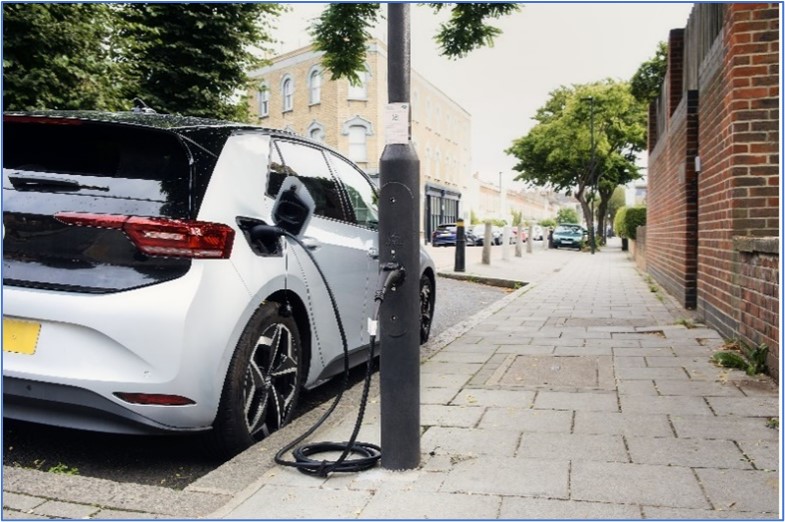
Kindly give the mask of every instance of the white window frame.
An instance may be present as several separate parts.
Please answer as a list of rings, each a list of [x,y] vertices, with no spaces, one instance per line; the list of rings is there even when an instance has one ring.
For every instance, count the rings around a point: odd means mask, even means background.
[[[293,110],[294,102],[294,79],[289,75],[285,75],[281,81],[282,103],[282,112],[289,112]]]
[[[309,104],[312,105],[321,104],[322,70],[318,66],[313,66],[308,75],[309,95]]]
[[[270,92],[265,85],[258,91],[258,101],[259,99],[258,109],[259,117],[262,118],[269,116],[269,110]]]

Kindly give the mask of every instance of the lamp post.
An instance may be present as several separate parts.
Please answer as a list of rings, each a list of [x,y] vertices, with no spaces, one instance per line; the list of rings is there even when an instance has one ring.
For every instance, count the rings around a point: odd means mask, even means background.
[[[417,468],[420,461],[420,425],[419,268],[419,161],[411,141],[410,98],[410,4],[391,2],[388,12],[388,92],[391,109],[391,121],[397,131],[394,140],[388,140],[380,161],[379,233],[379,266],[399,265],[407,271],[403,282],[388,295],[380,312],[379,328],[382,351],[380,362],[380,410],[382,455],[381,462],[383,468],[396,470]],[[405,115],[393,120],[399,109]]]

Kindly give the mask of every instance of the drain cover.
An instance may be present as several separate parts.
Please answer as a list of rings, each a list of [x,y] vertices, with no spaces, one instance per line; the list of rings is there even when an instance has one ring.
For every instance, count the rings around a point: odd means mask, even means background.
[[[502,364],[487,383],[493,385],[562,388],[613,389],[613,377],[611,360],[610,356],[510,356]]]

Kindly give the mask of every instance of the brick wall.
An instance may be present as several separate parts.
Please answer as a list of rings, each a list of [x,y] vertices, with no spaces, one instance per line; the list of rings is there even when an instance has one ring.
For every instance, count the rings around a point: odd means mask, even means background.
[[[778,274],[778,249],[763,252],[740,246],[750,244],[745,238],[779,237],[779,12],[776,4],[726,4],[721,8],[722,25],[715,39],[701,42],[701,50],[689,49],[701,39],[689,33],[707,33],[700,16],[710,7],[695,6],[685,34],[673,30],[668,72],[660,104],[650,109],[650,117],[658,118],[657,133],[650,141],[647,235],[647,268],[660,285],[689,308],[696,307],[698,316],[728,338],[740,337],[754,344],[765,342],[770,348],[770,365],[778,378],[779,327]],[[684,62],[686,56],[699,56],[695,63]],[[683,78],[698,78],[687,83]]]

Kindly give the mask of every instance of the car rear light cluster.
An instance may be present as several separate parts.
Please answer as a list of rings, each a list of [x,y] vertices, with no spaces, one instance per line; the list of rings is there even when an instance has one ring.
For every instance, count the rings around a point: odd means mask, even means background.
[[[140,251],[149,256],[199,258],[219,258],[226,259],[230,257],[235,233],[231,227],[223,224],[197,221],[152,217],[146,217],[70,212],[59,212],[54,216],[58,221],[70,225],[123,230]]]
[[[182,406],[196,404],[193,400],[179,395],[159,394],[138,393],[126,392],[115,392],[114,395],[124,401],[132,404],[166,406]]]

